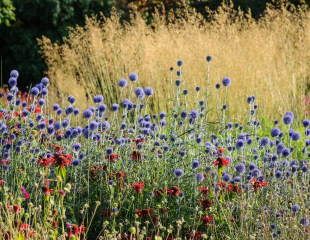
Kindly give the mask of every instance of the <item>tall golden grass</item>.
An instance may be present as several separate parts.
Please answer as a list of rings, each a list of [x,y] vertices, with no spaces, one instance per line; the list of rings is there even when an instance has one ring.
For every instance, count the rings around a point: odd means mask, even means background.
[[[209,92],[214,93],[214,84],[220,81],[225,76],[229,76],[233,80],[228,95],[230,110],[235,116],[243,116],[246,110],[246,99],[247,95],[256,95],[260,108],[260,113],[273,117],[287,110],[292,110],[303,115],[307,107],[304,103],[305,98],[309,93],[310,71],[310,15],[308,9],[302,8],[288,11],[284,3],[281,8],[276,10],[269,6],[263,17],[257,21],[252,18],[251,14],[233,10],[231,6],[224,5],[212,14],[212,20],[207,22],[198,14],[188,9],[181,19],[174,16],[167,19],[156,14],[152,25],[147,25],[137,13],[128,24],[121,24],[119,16],[115,13],[109,19],[87,18],[85,26],[72,28],[69,35],[62,44],[52,43],[50,39],[44,37],[39,41],[48,67],[48,75],[51,79],[54,98],[58,97],[60,101],[65,101],[64,95],[72,94],[77,97],[81,106],[86,106],[91,99],[89,96],[96,93],[104,94],[107,103],[120,101],[120,97],[130,93],[121,93],[117,85],[118,80],[134,71],[139,74],[139,84],[143,86],[152,86],[155,90],[152,104],[154,108],[166,108],[172,105],[175,92],[174,82],[177,78],[175,74],[170,72],[169,68],[174,65],[177,59],[184,60],[182,87],[193,93],[196,85],[209,89]],[[213,61],[209,64],[211,85],[206,82],[207,70],[206,54],[213,56]],[[198,97],[194,94],[188,97],[189,104]]]

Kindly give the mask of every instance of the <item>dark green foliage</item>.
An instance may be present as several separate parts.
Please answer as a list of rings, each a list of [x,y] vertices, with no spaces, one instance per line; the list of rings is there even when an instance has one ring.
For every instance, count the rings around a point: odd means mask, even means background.
[[[102,12],[105,16],[109,15],[113,7],[119,11],[123,19],[128,19],[130,11],[136,10],[140,12],[150,21],[152,13],[157,9],[161,9],[160,13],[164,13],[163,8],[167,12],[171,10],[175,11],[187,7],[193,7],[207,18],[208,16],[208,9],[214,10],[226,1],[220,0],[120,0],[12,0],[0,0],[0,47],[1,65],[3,70],[1,76],[1,83],[6,82],[10,70],[14,68],[18,69],[22,73],[19,86],[27,86],[41,78],[46,67],[39,52],[39,48],[37,44],[37,39],[44,35],[55,41],[60,41],[67,33],[68,26],[73,26],[77,24],[83,24],[86,15],[94,15]],[[271,2],[271,0],[233,0],[235,9],[239,7],[243,10],[251,9],[252,14],[257,18],[264,11],[267,2]],[[294,4],[300,4],[303,0],[289,0]],[[16,19],[13,23],[14,18],[14,7]]]

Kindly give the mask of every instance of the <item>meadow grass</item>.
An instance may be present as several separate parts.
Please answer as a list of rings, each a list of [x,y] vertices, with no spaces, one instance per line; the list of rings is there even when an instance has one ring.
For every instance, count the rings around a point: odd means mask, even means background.
[[[152,86],[156,91],[151,105],[155,110],[172,107],[175,94],[174,83],[176,79],[174,66],[175,59],[183,59],[185,63],[182,68],[183,76],[181,88],[193,92],[196,85],[210,89],[225,76],[229,75],[234,83],[232,93],[228,97],[231,105],[230,112],[236,119],[245,114],[244,100],[249,95],[256,95],[262,107],[259,112],[266,116],[279,116],[285,109],[289,108],[303,117],[308,110],[304,100],[309,96],[310,29],[309,12],[305,7],[288,11],[285,5],[276,10],[270,6],[259,20],[254,20],[249,13],[232,10],[232,6],[225,5],[211,14],[211,21],[206,21],[198,14],[189,9],[181,18],[174,16],[166,18],[155,14],[153,23],[148,26],[138,13],[132,17],[130,23],[120,23],[120,17],[114,13],[110,19],[88,18],[84,27],[76,27],[71,29],[69,35],[62,44],[53,43],[47,38],[43,37],[40,41],[41,48],[48,67],[48,75],[51,79],[53,96],[61,100],[69,92],[81,100],[81,106],[85,107],[89,101],[89,96],[98,91],[104,94],[108,103],[116,102],[122,97],[130,93],[121,93],[119,89],[114,87],[121,77],[127,77],[130,72],[134,71],[138,73],[142,86]],[[214,57],[208,65],[205,59],[208,54]],[[193,104],[194,100],[188,99],[188,104]],[[174,67],[171,73],[170,67]]]

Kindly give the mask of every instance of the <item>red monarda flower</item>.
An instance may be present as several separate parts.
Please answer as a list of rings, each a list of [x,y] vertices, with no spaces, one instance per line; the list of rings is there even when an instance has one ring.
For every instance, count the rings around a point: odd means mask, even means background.
[[[106,159],[110,160],[109,161],[114,163],[115,162],[119,159],[119,155],[115,153],[113,153],[111,154],[106,156]]]
[[[50,196],[53,192],[54,190],[49,188],[48,186],[46,186],[42,187],[42,189],[43,193],[47,196]]]
[[[219,167],[228,166],[230,162],[229,159],[228,159],[224,157],[218,157],[217,160],[216,159],[213,163],[214,165]]]
[[[201,206],[204,210],[208,209],[212,206],[212,202],[208,199],[204,199],[200,201]]]
[[[52,157],[46,157],[44,158],[40,157],[37,162],[38,162],[39,165],[43,167],[49,167],[55,163],[55,159],[52,155]]]
[[[206,215],[202,217],[201,220],[205,225],[207,225],[213,222],[214,218],[213,220],[213,216],[209,215]]]
[[[178,196],[182,194],[180,193],[182,193],[180,188],[178,186],[174,186],[172,187],[167,189],[166,191],[168,195],[173,196]]]
[[[199,186],[198,189],[198,191],[205,195],[207,195],[209,192],[209,188],[205,186]]]
[[[1,179],[0,179],[0,187],[3,187],[5,183],[5,180]]]
[[[241,193],[242,191],[238,184],[235,184],[229,183],[226,188],[227,191],[230,192]]]
[[[254,190],[255,191],[256,191],[260,188],[267,186],[268,186],[268,182],[264,181],[261,181],[255,178],[254,178],[249,181],[252,183]]]
[[[145,185],[144,182],[136,182],[132,184],[133,189],[138,193],[141,193],[143,190]]]
[[[21,206],[17,205],[13,205],[13,209],[14,213],[19,213],[21,210]]]
[[[22,186],[21,189],[21,191],[23,195],[26,200],[30,198],[30,194],[29,193],[26,189],[26,188]]]
[[[153,209],[149,208],[145,208],[147,209],[138,209],[134,212],[140,217],[151,216],[153,212]]]
[[[27,231],[30,227],[30,225],[26,223],[21,223],[19,227],[19,230],[22,231]]]
[[[70,165],[71,165],[72,161],[73,158],[71,154],[63,154],[57,153],[54,155],[55,161],[56,166],[62,167],[66,167]]]
[[[137,151],[133,151],[130,156],[132,160],[137,161],[142,159],[142,157],[141,153]]]
[[[142,138],[137,138],[135,139],[131,140],[137,144],[142,143],[146,140]]]

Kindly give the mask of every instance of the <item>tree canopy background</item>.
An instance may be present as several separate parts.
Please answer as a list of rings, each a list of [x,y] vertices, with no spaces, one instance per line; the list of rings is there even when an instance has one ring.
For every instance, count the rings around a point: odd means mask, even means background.
[[[208,19],[209,9],[214,10],[226,1],[220,0],[0,0],[0,29],[1,85],[6,82],[11,69],[18,69],[21,75],[19,86],[24,87],[28,86],[37,81],[43,76],[46,67],[40,53],[37,39],[44,35],[55,41],[62,41],[62,39],[68,32],[68,27],[77,25],[83,25],[86,16],[101,14],[105,16],[109,16],[113,8],[121,15],[123,20],[128,20],[131,12],[137,11],[141,13],[149,23],[151,21],[151,17],[157,8],[161,14],[166,14],[170,11],[177,11],[183,8],[191,7]],[[257,19],[263,13],[268,3],[276,4],[282,1],[266,0],[232,0],[234,7],[246,11],[251,10],[252,15]],[[302,0],[291,0],[287,1],[293,5],[298,5],[306,2]]]

